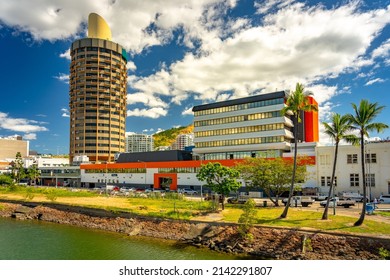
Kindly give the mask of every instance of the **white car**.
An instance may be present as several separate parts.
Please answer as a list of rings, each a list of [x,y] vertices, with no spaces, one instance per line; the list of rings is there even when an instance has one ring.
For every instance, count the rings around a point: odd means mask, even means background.
[[[180,189],[179,192],[181,193],[194,195],[192,194],[198,194],[198,192],[194,190],[190,189]]]

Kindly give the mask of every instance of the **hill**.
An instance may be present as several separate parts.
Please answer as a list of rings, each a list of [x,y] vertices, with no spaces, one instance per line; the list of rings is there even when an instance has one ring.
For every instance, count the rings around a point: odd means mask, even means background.
[[[162,131],[153,135],[155,150],[157,147],[164,146],[169,146],[175,141],[176,137],[180,134],[188,134],[193,133],[193,125],[188,125],[190,126],[183,126],[175,128],[167,129],[169,130]]]

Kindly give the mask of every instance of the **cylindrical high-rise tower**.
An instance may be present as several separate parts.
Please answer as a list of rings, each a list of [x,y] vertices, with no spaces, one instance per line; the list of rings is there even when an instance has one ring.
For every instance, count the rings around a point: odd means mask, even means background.
[[[81,39],[74,42],[71,47],[70,86],[70,163],[74,157],[84,155],[88,156],[91,162],[110,162],[114,161],[115,154],[125,151],[125,129],[127,94],[127,72],[126,68],[127,58],[126,51],[118,44],[111,41],[111,32],[106,22],[98,15],[93,13],[88,16],[88,38]]]

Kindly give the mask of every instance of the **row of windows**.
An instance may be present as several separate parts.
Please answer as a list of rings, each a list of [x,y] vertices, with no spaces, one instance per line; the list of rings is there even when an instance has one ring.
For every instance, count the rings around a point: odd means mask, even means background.
[[[86,168],[85,173],[146,173],[146,169],[144,168],[110,168],[108,169],[87,169]]]
[[[319,155],[319,161],[320,165],[330,165],[331,163],[330,159],[330,155]],[[365,154],[365,163],[377,163],[377,156],[374,152],[373,154]],[[358,154],[347,154],[347,164],[357,164],[358,162]]]
[[[74,154],[96,154],[94,153],[103,154],[110,154],[110,151],[106,150],[75,150]],[[125,146],[121,147],[124,151],[124,147]]]
[[[214,114],[222,113],[227,112],[243,110],[248,109],[261,107],[275,105],[280,104],[284,104],[284,98],[278,98],[276,99],[275,99],[260,101],[242,104],[228,106],[217,108],[210,109],[199,111],[194,112],[194,116],[200,116]]]
[[[331,183],[331,178],[330,176],[324,177],[326,176],[321,176],[321,186],[323,187],[327,186],[329,187]],[[334,186],[337,186],[337,176],[335,176],[334,181]]]
[[[366,174],[365,178],[366,184],[366,186],[371,187],[375,187],[376,184],[375,179],[375,174]],[[350,186],[353,187],[359,187],[359,174],[357,173],[351,173],[350,176]]]
[[[228,117],[213,119],[199,121],[195,121],[194,124],[195,127],[208,126],[213,125],[217,125],[230,123],[248,121],[262,119],[272,118],[276,117],[280,117],[281,115],[280,111],[271,111],[273,112],[255,113],[256,114],[243,115]]]
[[[78,169],[41,169],[41,174],[47,176],[51,176],[61,174],[78,174],[80,173]]]
[[[281,157],[283,152],[284,151],[276,150],[269,150],[265,151],[249,151],[235,152],[213,153],[204,154],[203,160],[216,160],[235,159],[242,159],[250,157],[255,158],[274,158]]]
[[[230,139],[224,140],[212,141],[197,143],[196,146],[198,148],[217,147],[226,146],[250,145],[253,144],[274,143],[279,143],[284,141],[284,136],[272,136],[270,137],[246,138],[244,139]]]
[[[193,167],[189,168],[179,167],[177,168],[160,168],[158,169],[158,173],[197,173],[199,170],[199,168]]]
[[[264,125],[250,126],[234,128],[222,129],[194,132],[195,137],[206,137],[213,136],[226,135],[235,134],[250,133],[254,132],[267,131],[284,129],[284,124],[280,123],[276,123],[278,124],[270,124]]]

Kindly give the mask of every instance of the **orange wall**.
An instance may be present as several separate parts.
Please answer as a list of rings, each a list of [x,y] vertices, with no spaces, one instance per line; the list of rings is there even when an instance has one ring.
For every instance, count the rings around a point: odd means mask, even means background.
[[[159,179],[162,178],[168,178],[168,177],[172,179],[172,183],[170,186],[170,190],[177,190],[177,173],[155,173],[154,176],[154,189],[159,189]]]
[[[313,111],[311,112],[305,112],[304,114],[304,118],[305,138],[305,142],[318,142],[319,140],[319,127],[318,112]],[[318,108],[318,104],[316,101],[313,97],[309,96],[309,103],[312,104],[316,105]]]

